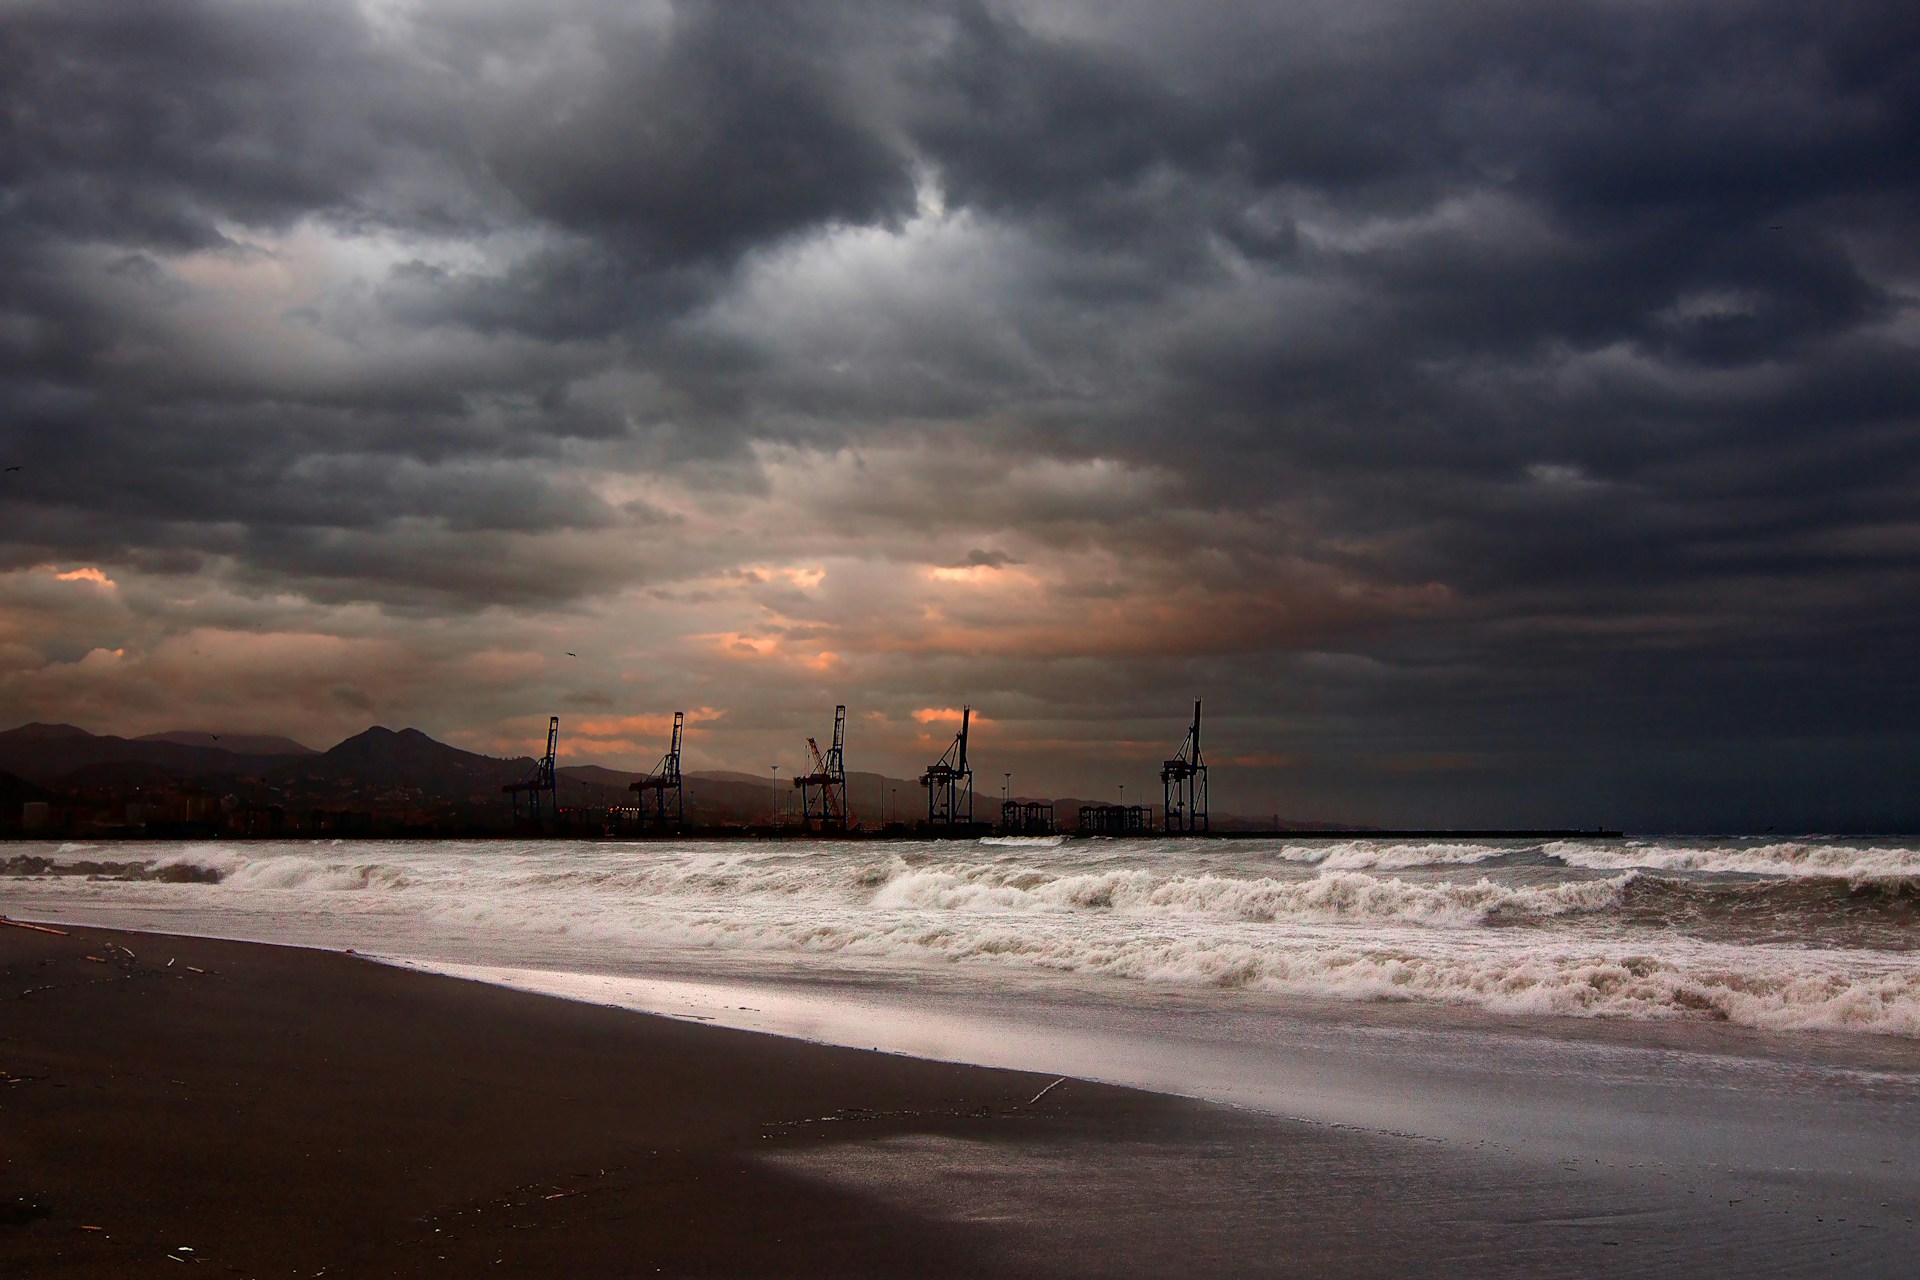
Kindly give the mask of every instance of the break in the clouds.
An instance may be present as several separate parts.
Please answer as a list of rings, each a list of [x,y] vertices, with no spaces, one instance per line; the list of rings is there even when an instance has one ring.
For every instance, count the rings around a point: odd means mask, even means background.
[[[1350,821],[1868,827],[1917,824],[1920,402],[1920,13],[1902,4],[1625,3],[620,3],[15,1],[0,9],[0,410],[0,673],[4,714],[127,732],[203,725],[331,738],[379,719],[518,754],[557,710],[579,755],[645,765],[664,713],[696,708],[689,764],[761,768],[851,704],[854,765],[906,772],[936,755],[945,707],[982,707],[981,765],[1055,794],[1149,785],[1193,695],[1209,697],[1216,807]]]

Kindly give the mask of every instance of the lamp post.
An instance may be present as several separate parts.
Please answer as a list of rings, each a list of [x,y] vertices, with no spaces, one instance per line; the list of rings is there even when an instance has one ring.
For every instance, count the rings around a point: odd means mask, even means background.
[[[900,822],[898,811],[897,795],[898,787],[891,788],[893,800],[893,822]]]
[[[771,798],[770,815],[770,826],[777,827],[779,823],[779,795],[777,783],[777,776],[779,765],[770,765],[771,775],[771,781],[770,794]]]

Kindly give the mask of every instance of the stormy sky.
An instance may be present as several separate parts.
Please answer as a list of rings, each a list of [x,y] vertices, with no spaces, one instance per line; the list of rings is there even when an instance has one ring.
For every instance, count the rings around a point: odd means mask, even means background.
[[[502,755],[531,753],[555,712],[571,759],[646,768],[675,708],[691,713],[688,768],[788,769],[848,702],[851,767],[917,773],[972,703],[980,790],[1158,799],[1157,768],[1204,695],[1216,810],[1351,822],[1869,830],[1920,826],[1920,10],[1909,4],[1055,0],[692,2],[10,0],[0,7],[0,455],[0,615],[0,716],[131,734],[179,727],[288,732],[320,747],[378,721]]]

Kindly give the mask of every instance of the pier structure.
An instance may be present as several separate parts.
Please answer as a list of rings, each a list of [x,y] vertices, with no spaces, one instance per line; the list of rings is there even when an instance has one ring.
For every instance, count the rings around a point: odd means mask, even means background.
[[[1047,836],[1056,834],[1055,806],[1050,802],[1022,801],[1010,798],[1001,803],[1000,834],[1011,835]]]
[[[1172,834],[1206,833],[1209,829],[1208,800],[1208,771],[1201,752],[1201,700],[1196,699],[1191,727],[1175,757],[1165,760],[1161,771],[1164,793],[1163,819],[1165,832]]]
[[[1078,832],[1082,835],[1113,836],[1142,836],[1154,833],[1154,815],[1152,806],[1113,804],[1090,804],[1081,806],[1078,812]]]

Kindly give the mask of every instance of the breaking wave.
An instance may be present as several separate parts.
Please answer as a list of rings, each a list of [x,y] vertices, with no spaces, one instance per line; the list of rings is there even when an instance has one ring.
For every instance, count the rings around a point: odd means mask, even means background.
[[[1704,842],[1692,844],[1636,840],[1613,843],[1567,841],[1546,844],[1544,852],[1572,866],[1600,870],[1646,869],[1676,872],[1831,878],[1849,880],[1920,877],[1920,849],[1890,845],[1871,845],[1813,840],[1723,844]]]
[[[1031,969],[1165,985],[1271,992],[1325,999],[1470,1005],[1502,1014],[1726,1022],[1761,1029],[1847,1031],[1920,1038],[1920,967],[1902,958],[1666,939],[1656,948],[1577,938],[1547,946],[1511,933],[1458,935],[1413,926],[1363,933],[1332,926],[1276,933],[1255,926],[1202,927],[1177,919],[1092,931],[1075,917],[923,912],[804,917],[719,909],[635,921],[588,915],[546,922],[594,951],[642,932],[655,946],[796,954],[892,966],[936,962],[993,968]],[[489,912],[467,922],[494,928],[502,922]]]
[[[1431,841],[1419,842],[1390,842],[1374,840],[1358,840],[1345,842],[1292,843],[1285,846],[1277,854],[1281,858],[1323,868],[1352,870],[1373,869],[1385,870],[1474,864],[1510,855],[1512,850],[1504,847],[1464,842]]]
[[[1113,870],[1075,875],[1055,875],[1033,869],[984,865],[908,868],[903,865],[873,897],[874,907],[997,912],[1052,911],[1104,911],[1139,916],[1172,915],[1263,922],[1299,917],[1385,921],[1454,928],[1483,924],[1496,915],[1515,920],[1601,910],[1618,904],[1631,875],[1548,886],[1511,886],[1490,881],[1418,883],[1352,871],[1333,871],[1298,879],[1163,876],[1144,870]]]
[[[537,955],[553,963],[669,963],[694,951],[748,966],[965,964],[1325,998],[1469,1004],[1505,1013],[1592,1017],[1712,1019],[1777,1030],[1847,1030],[1920,1037],[1920,848],[1820,841],[1503,844],[1462,842],[1012,842],[885,845],[717,842],[676,844],[336,843],[31,846],[0,861],[8,896],[52,916],[62,909],[127,911],[141,926],[213,933],[236,929],[402,955],[471,951],[495,962]]]

